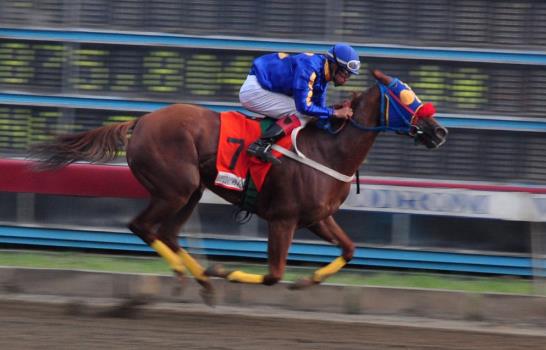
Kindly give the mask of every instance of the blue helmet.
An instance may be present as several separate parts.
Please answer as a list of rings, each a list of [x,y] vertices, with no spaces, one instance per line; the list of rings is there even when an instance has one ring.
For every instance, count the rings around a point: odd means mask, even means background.
[[[358,75],[360,67],[359,55],[350,45],[342,43],[336,44],[328,50],[327,55],[328,59],[336,63],[341,67],[348,71],[351,74]]]

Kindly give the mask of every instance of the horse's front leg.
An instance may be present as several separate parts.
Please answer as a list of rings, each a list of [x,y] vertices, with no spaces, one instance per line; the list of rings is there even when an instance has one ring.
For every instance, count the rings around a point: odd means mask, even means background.
[[[233,271],[227,271],[218,265],[213,266],[205,272],[208,276],[214,276],[224,278],[231,282],[271,285],[275,284],[281,280],[284,274],[289,248],[291,244],[296,227],[296,223],[284,221],[269,222],[268,249],[268,256],[269,272],[267,275],[253,274],[237,270]]]
[[[295,282],[291,287],[293,289],[300,289],[321,283],[329,277],[342,269],[353,257],[355,249],[355,245],[342,228],[337,224],[332,216],[329,217],[318,223],[307,228],[318,236],[331,243],[335,244],[339,244],[342,249],[342,254],[327,265],[315,271],[311,277],[303,278]]]

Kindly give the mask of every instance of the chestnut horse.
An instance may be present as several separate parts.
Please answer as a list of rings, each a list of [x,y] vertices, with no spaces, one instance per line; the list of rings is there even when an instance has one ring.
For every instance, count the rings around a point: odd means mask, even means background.
[[[121,149],[125,148],[128,164],[133,174],[151,195],[149,204],[127,227],[161,255],[179,277],[187,269],[203,287],[201,292],[206,302],[213,292],[209,276],[222,277],[234,282],[274,285],[283,277],[289,249],[296,229],[305,227],[323,239],[341,247],[341,255],[323,268],[316,270],[312,276],[301,279],[292,286],[301,288],[317,284],[338,271],[352,259],[356,245],[335,221],[333,215],[349,194],[350,183],[343,182],[307,166],[285,158],[281,165],[273,165],[257,199],[255,213],[268,222],[268,258],[269,272],[266,276],[238,271],[226,271],[219,266],[214,266],[206,270],[179,245],[178,234],[207,188],[233,204],[241,204],[243,193],[215,186],[214,181],[217,175],[216,160],[220,123],[219,113],[195,105],[175,104],[147,114],[136,120],[104,126],[86,132],[58,136],[54,141],[34,146],[31,154],[40,158],[45,166],[51,168],[59,167],[81,160],[93,162],[112,160]],[[365,159],[379,132],[388,129],[382,123],[380,84],[388,85],[393,79],[375,69],[372,74],[381,83],[353,96],[351,103],[354,115],[350,123],[334,136],[314,127],[306,127],[299,135],[298,148],[306,156],[343,174],[353,175]],[[436,148],[446,140],[447,132],[432,116],[417,118],[413,115],[407,122],[408,129],[402,132],[429,148]]]

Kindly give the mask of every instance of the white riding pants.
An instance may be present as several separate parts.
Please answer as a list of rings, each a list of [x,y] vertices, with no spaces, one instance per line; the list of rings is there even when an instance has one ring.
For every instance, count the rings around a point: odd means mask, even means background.
[[[239,96],[240,101],[243,107],[252,112],[276,119],[293,114],[297,116],[303,127],[314,117],[304,115],[297,111],[294,100],[292,97],[279,93],[272,92],[262,88],[255,75],[248,75],[247,78],[240,89]]]

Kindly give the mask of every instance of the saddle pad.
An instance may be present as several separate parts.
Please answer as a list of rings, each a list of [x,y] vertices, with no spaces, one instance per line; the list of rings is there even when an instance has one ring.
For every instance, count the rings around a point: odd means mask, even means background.
[[[262,187],[268,172],[272,165],[271,163],[265,163],[247,154],[247,149],[250,144],[260,137],[262,131],[262,127],[260,121],[247,118],[244,114],[234,111],[220,112],[220,128],[217,157],[216,163],[218,174],[215,180],[215,185],[229,189],[239,191],[243,191],[245,188],[246,177],[250,170],[250,176],[255,185],[257,190],[260,191]],[[291,137],[284,136],[277,144],[290,149],[292,145]],[[275,151],[272,153],[278,158],[283,155]]]

